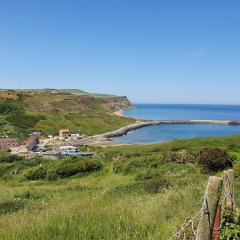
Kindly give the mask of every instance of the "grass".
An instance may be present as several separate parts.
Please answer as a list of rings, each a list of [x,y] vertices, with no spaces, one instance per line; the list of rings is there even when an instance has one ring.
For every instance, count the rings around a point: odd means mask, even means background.
[[[0,239],[40,239],[142,239],[168,239],[188,217],[192,217],[200,208],[204,191],[210,174],[202,174],[199,167],[195,161],[186,160],[185,164],[170,161],[170,155],[184,149],[192,156],[203,147],[219,147],[227,149],[229,153],[234,154],[240,143],[240,136],[231,137],[188,140],[148,146],[129,146],[101,148],[93,148],[96,154],[94,158],[85,161],[93,162],[98,160],[104,168],[84,174],[76,174],[74,162],[66,159],[59,161],[39,159],[26,161],[18,159],[3,160],[7,158],[0,158],[1,162],[2,176],[0,182],[0,203],[1,207],[0,216]],[[39,165],[46,166],[50,171],[54,164],[55,172],[61,173],[65,169],[67,173],[61,177],[51,181],[44,177],[37,180],[26,180],[22,176],[31,171]],[[12,169],[19,168],[19,174],[11,175]],[[240,187],[238,185],[236,192],[239,196]],[[235,162],[240,162],[237,156]],[[72,176],[68,177],[70,171]],[[5,165],[6,170],[2,169]],[[63,165],[61,161],[65,161]]]
[[[23,93],[18,94],[19,98],[15,100],[0,100],[0,110],[1,116],[0,120],[0,134],[4,136],[8,135],[12,137],[17,137],[23,140],[31,131],[40,131],[47,135],[57,135],[60,128],[68,128],[73,133],[78,133],[88,135],[100,134],[109,131],[111,131],[135,122],[133,119],[117,116],[112,113],[114,111],[131,105],[125,97],[119,97],[89,94],[91,95],[77,95],[70,92],[64,92],[54,93],[55,94],[41,92]],[[10,123],[14,126],[5,126],[1,123]]]

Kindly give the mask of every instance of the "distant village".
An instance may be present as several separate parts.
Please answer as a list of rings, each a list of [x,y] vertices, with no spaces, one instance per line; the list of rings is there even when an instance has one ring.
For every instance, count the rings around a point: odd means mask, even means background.
[[[75,133],[71,134],[69,129],[60,129],[58,136],[54,136],[50,135],[47,138],[43,136],[41,132],[32,132],[27,140],[22,143],[17,139],[8,137],[0,138],[0,152],[7,152],[13,154],[24,156],[26,158],[30,158],[38,156],[49,157],[47,158],[57,159],[70,156],[72,157],[76,156],[85,157],[92,157],[94,153],[86,151],[80,151],[80,148],[87,150],[87,145],[86,145],[78,140],[84,140],[85,136],[84,135],[76,134]]]

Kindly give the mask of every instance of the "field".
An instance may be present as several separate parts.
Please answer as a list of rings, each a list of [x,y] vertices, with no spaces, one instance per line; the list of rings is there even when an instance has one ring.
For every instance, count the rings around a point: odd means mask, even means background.
[[[128,146],[91,149],[97,153],[93,159],[68,159],[58,162],[51,160],[35,159],[31,160],[9,159],[5,156],[1,157],[0,172],[1,177],[0,186],[1,205],[0,210],[0,239],[84,239],[168,239],[176,231],[186,218],[191,217],[198,211],[201,205],[203,193],[207,183],[209,175],[221,175],[221,172],[213,172],[203,173],[200,168],[197,159],[200,150],[207,147],[227,150],[235,169],[239,166],[240,136],[232,136],[234,137],[198,139],[146,146]],[[240,189],[238,185],[236,191],[237,195]],[[92,162],[92,165],[88,166],[86,162]],[[12,173],[17,169],[17,174]]]

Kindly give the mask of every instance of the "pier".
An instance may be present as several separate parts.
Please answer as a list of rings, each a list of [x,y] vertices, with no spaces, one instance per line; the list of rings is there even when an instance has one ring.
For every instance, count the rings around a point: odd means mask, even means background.
[[[95,141],[113,138],[113,137],[117,137],[122,136],[134,130],[149,126],[154,126],[164,124],[210,124],[229,125],[240,125],[240,122],[238,121],[217,120],[137,120],[136,123],[121,128],[113,131],[102,134],[89,137],[84,141],[89,140],[90,142]]]

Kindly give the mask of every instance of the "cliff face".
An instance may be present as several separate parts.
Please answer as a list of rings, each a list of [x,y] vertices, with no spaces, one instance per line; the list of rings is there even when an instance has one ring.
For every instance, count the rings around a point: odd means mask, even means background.
[[[113,112],[115,111],[128,109],[133,107],[132,106],[132,105],[126,96],[121,96],[123,97],[115,97],[107,99],[105,101],[103,104],[104,107],[109,110]]]

